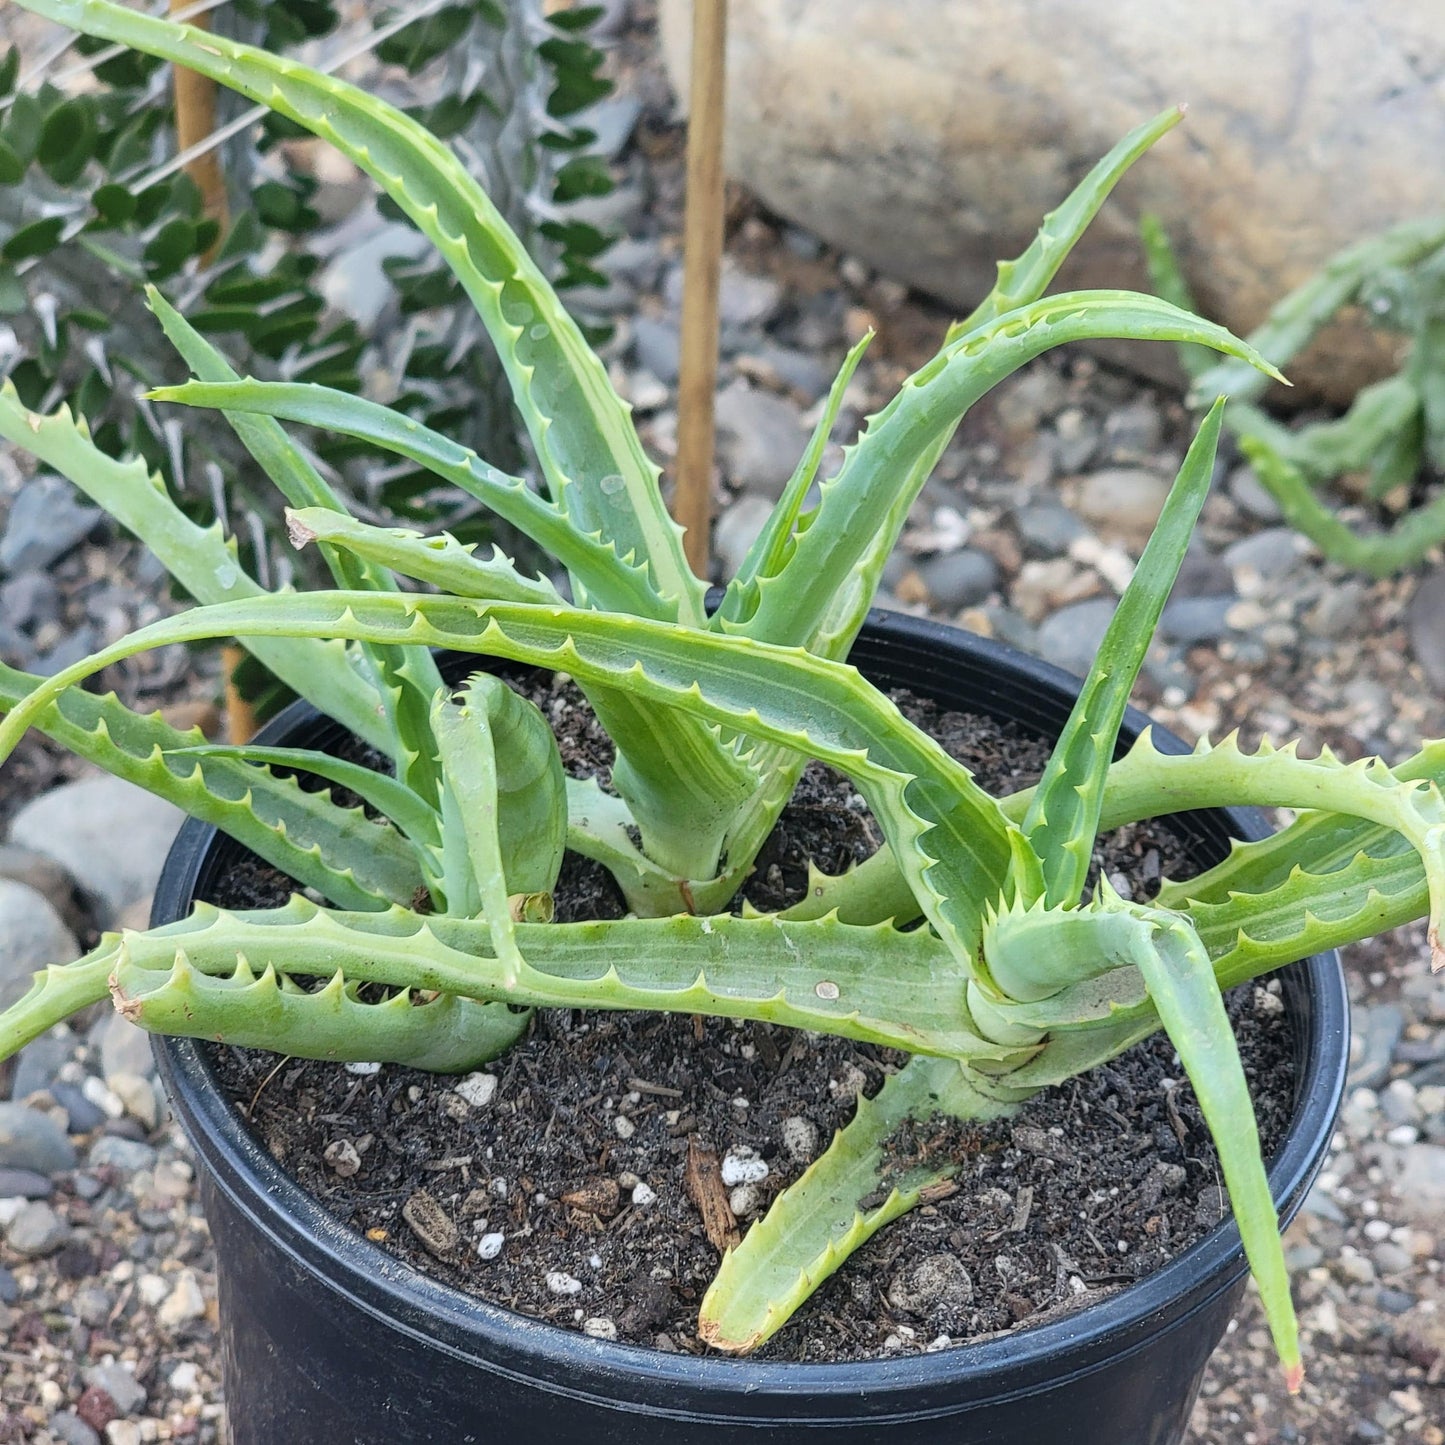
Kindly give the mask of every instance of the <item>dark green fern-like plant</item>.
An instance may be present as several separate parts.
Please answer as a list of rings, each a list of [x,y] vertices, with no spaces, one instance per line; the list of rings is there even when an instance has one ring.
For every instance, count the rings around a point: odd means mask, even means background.
[[[495,353],[449,273],[433,261],[392,270],[394,298],[368,330],[329,310],[319,287],[317,184],[287,143],[305,132],[265,108],[222,143],[231,224],[223,236],[176,158],[171,67],[155,59],[81,37],[75,63],[56,57],[39,82],[18,90],[18,50],[0,66],[0,306],[17,341],[0,366],[26,404],[48,410],[63,402],[90,419],[101,446],[146,457],[194,517],[222,516],[266,574],[289,575],[292,554],[271,508],[264,475],[231,433],[179,428],[138,397],[176,374],[176,355],[143,302],[142,283],[157,285],[208,337],[223,338],[229,355],[251,375],[358,389],[363,372],[394,377],[395,403],[514,470],[522,464],[519,436]],[[423,3],[379,11],[361,38],[339,36],[333,0],[280,4],[233,0],[209,16],[219,31],[282,55],[319,43],[336,58],[370,52],[416,96],[411,110],[485,174],[502,215],[561,286],[597,280],[590,264],[607,242],[592,226],[565,220],[568,200],[611,187],[574,118],[609,89],[585,34],[596,12],[578,10],[545,22],[535,1]],[[335,437],[312,439],[343,490],[375,515],[456,524],[460,508],[413,468],[387,466]],[[223,135],[254,109],[234,96],[216,117]],[[90,71],[86,89],[69,83],[78,70]]]
[[[699,1316],[701,1337],[722,1350],[747,1351],[767,1339],[860,1244],[964,1163],[943,1157],[897,1170],[885,1145],[910,1120],[995,1117],[1165,1027],[1196,1087],[1291,1388],[1302,1372],[1281,1244],[1222,990],[1295,959],[1428,913],[1437,956],[1445,886],[1445,744],[1392,768],[1223,743],[1171,758],[1143,738],[1121,762],[1110,761],[1127,698],[1204,500],[1222,419],[1218,403],[1206,417],[1041,781],[1032,791],[997,800],[844,661],[914,500],[962,414],[995,383],[1061,342],[1121,336],[1206,346],[1273,372],[1250,346],[1164,300],[1121,292],[1044,293],[1119,176],[1180,118],[1171,111],[1127,136],[1079,185],[985,299],[875,417],[814,494],[825,445],[866,339],[850,355],[772,516],[710,614],[624,403],[536,264],[455,154],[417,122],[364,92],[290,62],[97,0],[22,0],[37,12],[211,76],[326,139],[368,172],[435,246],[494,342],[537,457],[545,495],[418,419],[322,384],[241,379],[212,344],[152,289],[150,304],[197,379],[152,393],[151,403],[218,409],[285,499],[292,539],[322,556],[336,587],[294,594],[261,587],[222,532],[187,519],[142,461],[109,458],[68,409],[45,414],[0,390],[0,433],[67,477],[144,541],[198,603],[45,680],[0,667],[0,758],[31,728],[221,828],[298,882],[284,908],[237,913],[201,906],[178,924],[107,936],[81,961],[48,969],[0,1020],[0,1058],[107,993],[138,1026],[321,1057],[462,1071],[498,1055],[522,1034],[530,1007],[641,1008],[757,1019],[891,1045],[912,1055],[723,1263]],[[305,751],[212,746],[82,688],[99,669],[151,646],[239,635],[268,668],[391,761],[389,775]],[[285,421],[344,436],[419,466],[513,524],[566,569],[574,602],[498,553],[355,518],[282,427]],[[806,902],[777,915],[726,912],[809,757],[847,773],[871,806],[887,846],[843,877],[813,875]],[[1143,905],[1083,888],[1097,832],[1132,820],[1232,802],[1307,809],[1293,826]],[[436,646],[566,671],[581,687],[617,749],[610,790],[566,777],[544,717],[485,671],[452,688],[437,673]],[[610,870],[633,912],[618,922],[554,923],[551,901],[565,847]],[[371,813],[298,786],[296,768],[363,799]]]

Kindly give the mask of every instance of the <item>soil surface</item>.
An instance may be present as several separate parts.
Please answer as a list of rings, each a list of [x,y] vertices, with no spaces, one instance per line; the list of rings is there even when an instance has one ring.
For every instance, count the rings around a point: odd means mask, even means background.
[[[720,1244],[748,1227],[851,1117],[857,1094],[873,1095],[906,1056],[864,1044],[740,1021],[618,1012],[542,1011],[522,1044],[464,1082],[388,1065],[370,1074],[238,1048],[215,1050],[221,1080],[270,1152],[338,1218],[411,1265],[492,1302],[559,1325],[668,1350],[696,1350],[697,1307],[718,1265]],[[1091,1302],[1160,1266],[1220,1221],[1224,1205],[1215,1152],[1168,1040],[1158,1036],[1087,1076],[1039,1095],[1011,1118],[976,1125],[939,1118],[901,1132],[890,1145],[901,1154],[963,1159],[954,1190],[891,1225],[855,1255],[764,1351],[773,1359],[838,1360],[933,1348],[1041,1321]],[[847,779],[813,764],[744,893],[757,906],[781,906],[802,896],[808,856],[838,870],[877,847],[876,825]],[[900,705],[998,793],[1030,784],[1046,758],[1043,746],[1013,729],[899,694]],[[1230,1000],[1268,1151],[1286,1127],[1292,1080],[1289,1028],[1277,993],[1251,985]],[[1186,863],[1174,837],[1156,826],[1120,830],[1102,846],[1095,864],[1143,898]],[[571,685],[538,678],[532,694],[563,734],[564,752],[578,772],[605,767],[607,746]],[[558,887],[561,918],[621,912],[601,871],[575,859]],[[223,877],[212,901],[233,906],[282,902],[287,884],[252,860]]]

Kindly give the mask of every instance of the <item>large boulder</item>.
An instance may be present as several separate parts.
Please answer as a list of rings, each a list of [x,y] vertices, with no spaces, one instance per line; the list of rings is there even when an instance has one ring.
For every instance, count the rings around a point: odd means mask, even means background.
[[[1175,101],[1189,104],[1189,116],[1125,181],[1059,279],[1070,286],[1147,284],[1134,225],[1141,208],[1158,212],[1179,247],[1204,310],[1242,333],[1258,323],[1270,305],[1342,247],[1404,219],[1445,210],[1445,34],[1439,0],[1324,0],[1123,0],[1103,8],[1061,0],[827,0],[731,0],[728,169],[776,211],[908,283],[966,308],[991,284],[993,263],[1025,246],[1042,217],[1123,133]],[[1391,349],[1357,324],[1334,328],[1291,379],[1336,400],[1383,368]],[[674,81],[686,91],[689,0],[662,0],[663,36]],[[1152,347],[1148,368],[1169,364],[1167,348]]]

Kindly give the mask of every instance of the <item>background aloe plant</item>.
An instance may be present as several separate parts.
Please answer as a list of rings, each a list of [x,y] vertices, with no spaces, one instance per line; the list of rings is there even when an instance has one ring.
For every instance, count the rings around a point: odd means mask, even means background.
[[[1287,520],[1337,563],[1382,577],[1415,565],[1445,539],[1445,494],[1411,506],[1385,531],[1362,535],[1341,519],[1319,493],[1348,473],[1365,476],[1364,499],[1378,504],[1401,487],[1408,492],[1445,473],[1445,237],[1445,218],[1413,220],[1338,253],[1313,277],[1281,300],[1249,340],[1264,354],[1283,368],[1344,308],[1355,307],[1379,327],[1408,337],[1408,352],[1399,372],[1363,389],[1342,417],[1291,429],[1254,404],[1268,383],[1261,374],[1187,346],[1179,350],[1196,405],[1223,391],[1234,399],[1229,424],[1259,478]],[[1160,294],[1191,311],[1195,306],[1166,234],[1156,218],[1146,217],[1141,226],[1154,284]]]
[[[1273,1208],[1220,990],[1284,963],[1428,912],[1436,951],[1445,886],[1445,746],[1434,744],[1396,769],[1223,744],[1168,758],[1147,740],[1112,762],[1126,700],[1208,487],[1223,411],[1208,413],[1038,788],[997,800],[844,662],[908,510],[961,416],[987,388],[1053,344],[1109,334],[1202,345],[1273,372],[1252,348],[1164,300],[1113,292],[1043,295],[1070,247],[1127,166],[1180,118],[1172,111],[1133,132],[1084,180],[980,306],[874,418],[808,503],[860,344],[850,356],[774,515],[710,616],[625,407],[536,264],[456,156],[415,119],[296,63],[95,0],[23,0],[31,9],[211,76],[337,145],[429,236],[496,345],[536,455],[546,494],[414,417],[315,383],[247,381],[155,291],[150,305],[197,379],[150,400],[217,408],[287,502],[292,539],[319,551],[337,587],[299,595],[267,591],[242,568],[232,539],[188,520],[142,460],[114,461],[65,408],[47,416],[0,391],[0,432],[66,476],[143,540],[198,603],[45,680],[0,669],[0,757],[30,727],[216,824],[326,900],[244,914],[206,907],[165,928],[107,936],[78,963],[49,969],[0,1020],[0,1057],[106,992],[140,1026],[319,1056],[461,1071],[498,1054],[528,1026],[517,1005],[658,1009],[768,1020],[893,1045],[913,1055],[725,1261],[701,1311],[703,1338],[728,1351],[757,1346],[862,1242],[960,1164],[948,1158],[896,1172],[883,1146],[907,1120],[989,1117],[1116,1054],[1163,1024],[1197,1086],[1289,1382],[1298,1386],[1300,1357]],[[391,761],[390,776],[315,753],[208,745],[80,686],[99,669],[153,645],[241,636],[268,667]],[[357,520],[280,425],[284,420],[333,431],[423,468],[518,527],[566,568],[572,599],[496,552]],[[873,809],[888,845],[843,878],[813,877],[805,901],[779,915],[725,912],[809,757],[847,773]],[[1140,905],[1083,885],[1097,832],[1131,820],[1221,803],[1268,803],[1309,810],[1285,832]],[[562,670],[578,681],[618,749],[612,791],[565,777],[543,716],[485,672],[447,688],[429,650],[438,646]],[[610,868],[634,912],[617,922],[553,923],[551,897],[566,846]],[[283,765],[349,790],[381,817],[301,789]]]

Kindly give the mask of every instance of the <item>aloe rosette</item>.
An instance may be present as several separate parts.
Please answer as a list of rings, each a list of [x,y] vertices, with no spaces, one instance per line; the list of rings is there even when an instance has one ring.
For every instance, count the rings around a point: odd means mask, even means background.
[[[1127,699],[1210,483],[1223,409],[1208,413],[1038,787],[997,800],[844,661],[912,504],[961,417],[989,388],[1052,345],[1108,335],[1196,344],[1270,372],[1257,351],[1169,302],[1120,292],[1044,293],[1070,248],[1127,167],[1180,118],[1170,111],[1124,139],[1045,222],[1037,239],[821,479],[823,453],[866,340],[851,352],[777,508],[710,615],[629,414],[573,322],[475,180],[422,125],[342,82],[258,51],[97,0],[21,0],[30,9],[213,77],[330,141],[368,173],[436,246],[496,344],[537,457],[539,489],[404,413],[326,387],[242,379],[187,320],[155,296],[151,304],[196,378],[152,400],[218,410],[281,494],[293,542],[321,550],[336,590],[272,593],[244,572],[231,539],[181,517],[141,463],[107,457],[67,411],[40,416],[0,391],[0,433],[70,479],[152,548],[197,603],[44,680],[0,667],[0,757],[30,728],[220,827],[306,888],[280,909],[235,913],[203,906],[166,928],[107,935],[79,962],[47,969],[0,1021],[0,1057],[107,994],[139,1026],[318,1057],[464,1071],[511,1047],[536,1007],[641,1008],[764,1020],[893,1046],[913,1056],[723,1261],[700,1315],[702,1337],[725,1351],[758,1346],[862,1243],[962,1165],[948,1157],[901,1169],[885,1146],[910,1120],[988,1118],[1166,1028],[1201,1101],[1288,1380],[1297,1386],[1301,1364],[1278,1230],[1221,990],[1282,964],[1427,912],[1436,942],[1445,890],[1445,747],[1436,743],[1397,768],[1222,743],[1164,757],[1147,740],[1112,760]],[[301,693],[388,759],[387,773],[304,750],[215,745],[84,690],[95,672],[149,647],[236,636]],[[426,469],[526,532],[557,563],[559,577],[533,576],[449,537],[378,527],[350,515],[282,423],[324,428]],[[825,761],[855,782],[887,839],[877,855],[837,879],[814,873],[806,899],[778,915],[729,910],[807,759]],[[1140,905],[1084,885],[1098,832],[1128,821],[1223,803],[1269,803],[1304,810],[1290,828]],[[566,777],[546,719],[485,669],[448,687],[432,659],[437,647],[559,670],[577,681],[618,750],[609,784]],[[551,899],[566,848],[604,864],[632,909],[619,921],[555,923]],[[361,808],[297,786],[296,769],[363,801]]]

